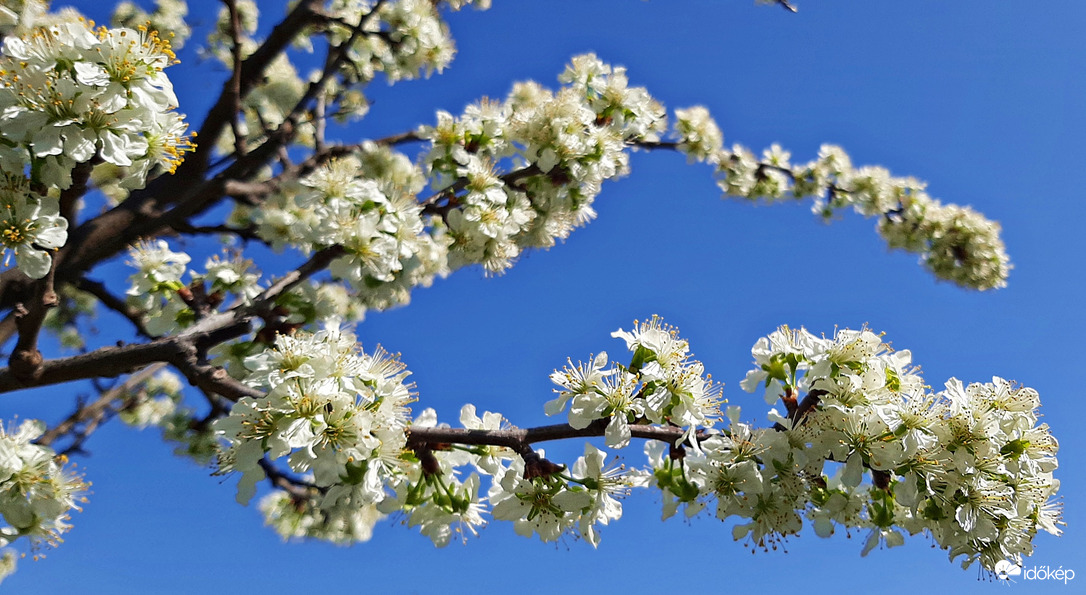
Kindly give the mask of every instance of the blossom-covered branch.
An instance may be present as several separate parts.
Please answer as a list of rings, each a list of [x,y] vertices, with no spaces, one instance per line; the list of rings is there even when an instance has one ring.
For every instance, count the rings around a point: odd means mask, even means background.
[[[906,534],[926,533],[966,566],[978,561],[988,570],[1032,552],[1032,538],[1039,530],[1059,534],[1060,512],[1054,501],[1057,444],[1045,424],[1037,424],[1037,392],[999,378],[967,386],[952,378],[941,392],[930,393],[907,351],[893,351],[873,332],[842,330],[829,339],[785,327],[758,341],[752,351],[756,364],[741,384],[749,392],[764,390],[767,404],[784,403],[788,416],[769,409],[772,428],[756,429],[740,420],[739,406],[720,411],[721,392],[674,329],[655,318],[612,335],[625,341],[630,363],[611,362],[605,352],[552,374],[559,396],[545,406],[548,415],[568,411],[569,423],[517,430],[500,415],[463,407],[459,429],[440,425],[430,408],[411,419],[407,405],[414,399],[404,366],[380,350],[371,355],[355,351],[351,336],[333,331],[277,339],[276,346],[247,360],[248,384],[269,391],[263,396],[242,399],[213,427],[229,444],[219,458],[220,471],[240,473],[238,500],[247,503],[270,468],[265,460],[284,459],[293,474],[310,474],[315,492],[272,493],[261,502],[269,523],[284,535],[320,537],[339,542],[368,538],[380,513],[402,512],[439,546],[483,524],[488,504],[494,519],[513,521],[517,533],[553,540],[570,531],[598,545],[601,526],[621,517],[620,499],[636,486],[661,490],[666,518],[681,509],[690,518],[713,502],[719,519],[738,518],[732,537],[758,547],[770,547],[801,530],[806,519],[823,538],[841,527],[869,530],[863,554],[879,545],[900,546]],[[647,439],[648,470],[607,464],[605,453],[591,443],[572,467],[553,462],[533,445],[544,441],[601,437],[608,448],[623,449],[635,438]],[[491,476],[490,490],[483,496],[481,477]]]

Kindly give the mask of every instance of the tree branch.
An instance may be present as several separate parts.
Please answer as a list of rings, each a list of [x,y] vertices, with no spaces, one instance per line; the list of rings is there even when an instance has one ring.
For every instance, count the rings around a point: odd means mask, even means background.
[[[786,10],[793,13],[798,13],[797,9],[792,5],[790,4],[789,0],[776,0],[776,3]]]
[[[232,74],[228,82],[229,94],[232,105],[231,129],[234,136],[234,146],[236,154],[241,155],[246,154],[245,137],[241,134],[240,120],[242,113],[241,71],[242,65],[240,31],[241,27],[239,14],[235,0],[222,0],[228,9],[229,17],[229,34],[231,38]],[[225,87],[223,93],[228,93]]]
[[[306,279],[328,266],[336,257],[345,254],[342,246],[335,245],[316,252],[311,258],[296,269],[275,282],[253,300],[253,308],[257,310],[265,308],[278,297]]]
[[[252,54],[242,61],[236,83],[238,97],[243,99],[261,79],[266,68],[290,43],[303,28],[318,21],[317,8],[322,2],[318,0],[303,0],[297,4],[285,18],[274,28],[261,46]],[[218,138],[231,120],[235,111],[234,93],[230,92],[235,86],[234,80],[226,81],[218,99],[209,111],[196,137],[202,139],[200,147],[179,167],[179,173],[188,176],[202,177],[207,168],[209,159]]]
[[[602,437],[610,420],[606,418],[596,420],[583,429],[577,429],[567,424],[558,424],[524,429],[490,430],[455,428],[421,427],[412,426],[407,429],[407,448],[412,449],[426,448],[443,444],[486,445],[507,447],[522,455],[533,452],[531,444],[542,442],[574,438]],[[673,444],[682,439],[686,431],[684,428],[674,426],[630,425],[631,436],[637,438],[662,441]],[[698,441],[713,434],[705,430],[700,430],[696,434]]]
[[[250,226],[241,228],[224,225],[193,226],[185,222],[174,224],[173,228],[179,233],[191,235],[232,235],[246,241],[264,241],[256,233],[256,226]]]
[[[63,421],[48,430],[35,441],[39,444],[48,446],[60,438],[75,431],[75,440],[61,454],[66,454],[80,450],[80,446],[111,412],[120,410],[113,407],[113,402],[127,395],[131,389],[145,381],[165,367],[165,363],[156,363],[147,366],[121,383],[101,393],[99,397],[92,402],[81,405]]]
[[[320,492],[320,488],[313,484],[298,478],[281,470],[266,458],[262,458],[258,463],[272,485],[286,491],[296,498],[303,500],[310,498],[311,496]]]
[[[451,185],[435,193],[421,202],[423,214],[447,216],[449,210],[458,204],[456,193],[465,188],[468,182],[467,178],[459,178]],[[505,185],[512,187],[519,181],[543,173],[536,164],[531,164],[523,168],[512,171],[500,177]],[[440,202],[442,198],[449,199],[444,204]]]
[[[54,280],[57,260],[53,259],[47,275],[33,284],[33,297],[27,304],[19,303],[14,310],[14,321],[19,333],[19,337],[9,361],[10,370],[20,380],[26,382],[36,381],[43,372],[42,367],[43,357],[37,346],[41,328],[48,310],[59,304],[59,298],[54,289]]]
[[[114,377],[128,373],[155,362],[168,362],[181,367],[189,365],[193,357],[210,347],[243,335],[249,331],[249,318],[235,320],[233,316],[217,316],[208,318],[178,335],[140,344],[115,347],[106,347],[84,354],[42,362],[38,376],[30,378],[20,377],[11,367],[0,369],[0,392],[8,392],[25,388],[57,384],[75,380],[99,377]]]
[[[148,339],[155,338],[147,330],[143,320],[143,312],[127,303],[122,299],[112,294],[101,282],[81,278],[74,284],[75,288],[93,296],[106,307],[118,313],[131,322],[139,336]]]
[[[171,359],[171,363],[185,376],[189,383],[207,393],[215,393],[231,401],[236,401],[244,397],[258,398],[265,394],[230,377],[224,369],[205,363],[203,355],[195,350],[186,350],[182,354]]]

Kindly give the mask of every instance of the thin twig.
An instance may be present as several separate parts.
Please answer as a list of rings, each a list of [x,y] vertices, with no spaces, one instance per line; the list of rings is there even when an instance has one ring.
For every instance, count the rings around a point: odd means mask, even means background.
[[[123,397],[134,387],[145,381],[167,365],[163,363],[156,363],[147,366],[130,376],[123,382],[103,392],[92,402],[81,405],[63,421],[47,431],[35,443],[48,446],[63,436],[74,431],[78,432],[75,441],[68,447],[67,452],[77,449],[102,421],[112,408],[112,403],[116,400]]]
[[[777,4],[781,6],[785,9],[793,13],[798,13],[797,9],[787,0],[776,0]]]
[[[104,284],[100,282],[83,278],[74,283],[75,288],[93,296],[108,308],[124,316],[135,328],[138,335],[148,340],[155,337],[148,331],[143,320],[144,312],[132,306],[122,299],[110,293]]]
[[[281,470],[265,458],[257,462],[264,472],[267,478],[272,485],[286,491],[296,498],[303,499],[307,499],[314,495],[319,494],[321,489],[316,485],[296,477]]]
[[[242,61],[241,54],[241,28],[240,17],[235,0],[222,0],[228,9],[229,17],[229,33],[232,44],[231,50],[232,58],[232,74],[228,84],[229,89],[224,89],[224,92],[228,92],[233,106],[230,126],[234,136],[234,150],[237,155],[243,156],[247,153],[245,138],[241,131],[240,119],[243,115],[242,103],[241,76]]]
[[[286,48],[305,27],[318,22],[319,18],[316,10],[324,0],[304,0],[297,3],[286,17],[274,27],[260,47],[241,62],[240,72],[237,82],[238,91],[237,95],[243,99],[262,80],[265,70]],[[209,111],[199,131],[198,138],[202,140],[201,144],[183,165],[185,175],[195,175],[202,177],[208,166],[209,159],[216,141],[235,113],[235,104],[231,90],[234,86],[232,81],[227,81],[216,102]]]
[[[303,281],[326,267],[337,257],[345,253],[342,246],[336,245],[318,251],[308,260],[296,269],[275,282],[253,300],[254,309],[264,308],[284,293]]]

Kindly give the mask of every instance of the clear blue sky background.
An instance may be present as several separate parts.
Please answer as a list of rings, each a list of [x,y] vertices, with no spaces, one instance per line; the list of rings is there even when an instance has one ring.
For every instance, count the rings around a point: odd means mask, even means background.
[[[373,86],[371,116],[344,141],[402,131],[432,119],[435,108],[457,112],[479,96],[503,97],[513,81],[533,78],[551,87],[570,56],[590,50],[629,69],[630,78],[672,108],[704,103],[715,114],[728,141],[760,149],[778,141],[800,162],[813,158],[822,142],[841,144],[858,164],[877,164],[928,181],[932,196],[970,206],[1001,222],[1014,267],[1007,289],[980,294],[937,282],[908,254],[888,252],[869,221],[850,215],[825,226],[802,205],[758,206],[720,198],[707,168],[687,165],[677,154],[635,154],[630,178],[606,185],[598,203],[599,219],[551,251],[530,254],[503,277],[488,279],[472,268],[416,293],[409,307],[370,315],[358,332],[367,349],[378,343],[402,354],[418,385],[420,402],[451,422],[464,402],[501,412],[521,427],[549,423],[541,407],[552,396],[547,374],[570,358],[623,347],[609,332],[657,312],[679,328],[733,403],[764,423],[764,401],[739,390],[754,341],[784,323],[822,333],[867,324],[913,354],[933,388],[953,375],[969,383],[1003,375],[1039,390],[1046,420],[1059,438],[1066,532],[1062,538],[1040,535],[1027,565],[1072,568],[1080,575],[1070,586],[1020,581],[999,592],[1076,592],[1086,580],[1084,439],[1075,405],[1082,394],[1084,272],[1086,84],[1086,4],[1069,0],[1043,2],[798,0],[799,15],[741,0],[619,0],[526,2],[496,0],[490,12],[467,11],[450,18],[460,55],[446,73],[429,81]],[[760,591],[916,593],[920,589],[986,594],[1002,587],[979,581],[976,568],[963,572],[923,536],[908,539],[905,547],[859,556],[864,534],[821,540],[808,530],[788,542],[788,552],[752,553],[731,539],[729,526],[707,515],[689,522],[659,520],[659,500],[646,491],[627,500],[623,521],[605,529],[599,550],[572,539],[556,545],[516,537],[508,524],[495,523],[466,545],[436,550],[426,538],[394,522],[381,523],[371,542],[344,549],[319,543],[285,544],[262,525],[258,511],[234,504],[234,484],[173,456],[154,430],[137,432],[113,423],[88,442],[91,456],[78,460],[95,487],[64,544],[38,563],[27,560],[3,586],[10,592],[193,593],[356,592],[395,593]],[[197,124],[227,75],[195,57],[192,43],[170,73],[189,121]],[[2,396],[0,417],[38,417],[54,422],[69,410],[78,386]],[[217,2],[191,2],[196,25],[205,31]],[[87,15],[105,21],[107,2],[80,2]],[[282,12],[263,0],[268,20]],[[627,451],[634,463],[643,460],[636,446]]]

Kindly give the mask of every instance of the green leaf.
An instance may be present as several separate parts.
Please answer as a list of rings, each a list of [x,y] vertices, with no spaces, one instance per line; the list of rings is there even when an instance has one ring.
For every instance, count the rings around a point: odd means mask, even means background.
[[[644,364],[649,362],[656,361],[657,357],[655,352],[643,346],[639,345],[635,351],[629,367],[630,371],[636,374]]]

